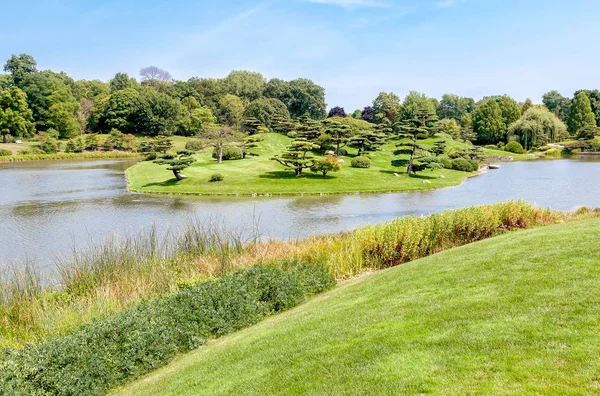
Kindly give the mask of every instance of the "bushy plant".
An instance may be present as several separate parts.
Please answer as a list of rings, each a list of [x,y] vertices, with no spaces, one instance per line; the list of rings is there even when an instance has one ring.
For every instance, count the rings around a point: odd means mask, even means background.
[[[425,133],[419,133],[418,135],[417,133],[417,138],[420,139],[428,139],[430,137],[429,134]]]
[[[489,145],[485,145],[484,148],[489,149],[498,149],[498,146],[493,144],[487,144]]]
[[[13,153],[9,150],[4,149],[0,149],[0,156],[11,156],[12,154]]]
[[[445,169],[452,169],[452,160],[447,158],[441,158],[440,161],[442,165]]]
[[[295,265],[292,272],[272,267],[253,267],[227,275],[217,280],[202,283],[182,289],[176,294],[148,301],[115,315],[90,323],[62,337],[37,344],[29,344],[22,350],[5,349],[0,360],[0,394],[103,394],[106,390],[165,364],[177,354],[194,349],[203,344],[211,337],[217,337],[255,323],[269,315],[297,305],[304,297],[305,292],[320,291],[330,286],[332,279],[328,271]]]
[[[330,155],[324,158],[315,161],[312,167],[311,166],[311,171],[318,173],[322,173],[323,176],[325,176],[330,172],[337,172],[341,170],[342,166],[339,161],[337,156]]]
[[[503,150],[509,152],[517,154],[523,154],[525,151],[520,143],[516,141],[511,141],[504,146]]]
[[[211,182],[217,182],[225,180],[223,175],[219,173],[216,173],[212,175],[211,176],[209,180]]]
[[[224,145],[223,148],[223,155],[222,159],[225,160],[239,160],[243,159],[243,152],[241,148],[237,146],[231,145]],[[212,158],[218,158],[218,152],[216,148],[215,149],[212,154]]]
[[[457,158],[457,159],[452,160],[452,169],[465,172],[470,172],[477,171],[479,168],[479,164],[473,160],[461,158]]]
[[[57,152],[58,150],[58,143],[55,139],[49,138],[45,138],[41,143],[39,147],[44,153],[48,154],[52,154]]]
[[[353,158],[351,161],[351,167],[356,168],[370,168],[371,164],[371,163],[370,159],[364,156],[360,156]]]
[[[459,152],[455,150],[453,150],[449,152],[448,155],[449,158],[452,159],[462,158],[462,154]]]
[[[348,156],[348,150],[344,148],[341,148],[339,154],[341,156]]]
[[[546,145],[539,147],[537,150],[541,152],[544,152],[549,150],[553,148],[551,146],[547,146]]]
[[[186,150],[198,151],[204,149],[205,147],[204,143],[199,139],[193,139],[186,142],[185,147]]]
[[[562,151],[556,148],[551,148],[553,149],[546,150],[544,153],[545,156],[550,157],[556,157],[560,156],[561,152]]]

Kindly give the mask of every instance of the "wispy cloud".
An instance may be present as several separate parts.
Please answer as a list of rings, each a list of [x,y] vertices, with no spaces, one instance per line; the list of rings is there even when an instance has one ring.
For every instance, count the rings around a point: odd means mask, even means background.
[[[457,6],[465,2],[463,1],[465,0],[440,0],[435,3],[435,6],[438,8],[449,8]]]
[[[320,4],[339,6],[344,8],[349,9],[364,7],[368,7],[387,8],[391,5],[383,1],[373,0],[303,0],[306,2]]]

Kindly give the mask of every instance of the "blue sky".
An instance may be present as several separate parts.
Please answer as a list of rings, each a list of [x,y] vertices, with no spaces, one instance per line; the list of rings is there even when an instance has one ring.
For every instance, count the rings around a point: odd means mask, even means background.
[[[412,89],[437,97],[447,92],[479,98],[485,95],[506,93],[521,101],[528,97],[539,103],[544,92],[556,89],[569,96],[579,88],[600,88],[600,55],[596,43],[599,31],[600,2],[579,0],[323,0],[207,1],[115,0],[111,1],[21,0],[2,5],[3,22],[0,28],[0,58],[6,59],[13,53],[29,53],[35,57],[40,68],[66,72],[75,78],[107,80],[117,72],[124,71],[135,77],[142,66],[155,65],[168,70],[177,80],[192,77],[222,77],[235,69],[259,71],[266,77],[288,79],[306,77],[325,87],[329,106],[341,105],[348,111],[368,105],[380,91],[392,91],[403,97]]]

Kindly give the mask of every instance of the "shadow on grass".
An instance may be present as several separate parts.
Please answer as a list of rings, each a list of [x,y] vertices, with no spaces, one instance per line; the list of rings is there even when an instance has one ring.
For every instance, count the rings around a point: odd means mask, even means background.
[[[436,179],[439,177],[433,176],[429,176],[425,174],[420,173],[418,174],[412,174],[409,176],[410,178],[421,179]],[[379,172],[381,173],[393,175],[393,174],[406,175],[406,171],[404,170],[396,170],[398,171],[390,170],[380,170]]]
[[[264,179],[269,179],[292,180],[299,179],[322,180],[328,180],[335,179],[335,177],[330,175],[324,176],[321,174],[317,174],[310,172],[303,172],[302,176],[297,177],[294,172],[290,171],[270,171],[272,172],[267,172],[260,175],[257,177]]]
[[[156,186],[163,187],[169,187],[177,185],[179,183],[176,178],[173,178],[166,181],[162,182],[147,183],[141,187],[152,187]]]

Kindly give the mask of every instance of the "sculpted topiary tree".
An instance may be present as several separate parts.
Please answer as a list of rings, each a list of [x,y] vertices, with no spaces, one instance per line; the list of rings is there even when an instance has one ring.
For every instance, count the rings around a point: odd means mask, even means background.
[[[315,161],[314,157],[309,152],[320,148],[320,146],[311,142],[304,138],[298,138],[292,141],[286,152],[272,158],[270,159],[278,162],[287,168],[294,170],[297,177],[301,176],[303,169],[311,168],[314,165]]]
[[[434,141],[434,146],[430,150],[432,154],[433,154],[437,157],[445,153],[446,151],[446,141],[444,140],[439,140],[435,142]]]
[[[409,154],[409,158],[407,168],[407,174],[413,174],[418,171],[426,169],[440,169],[442,166],[438,159],[430,154],[431,146],[418,143],[423,140],[422,136],[428,136],[435,127],[433,122],[437,119],[426,110],[420,110],[415,113],[415,118],[410,119],[403,122],[398,126],[400,130],[399,136],[404,140],[397,144],[398,149],[395,154]]]
[[[319,138],[323,132],[321,127],[321,123],[312,119],[306,114],[298,119],[299,124],[297,125],[295,130],[289,133],[288,135],[294,138],[304,139],[308,141],[313,142]]]
[[[287,134],[295,130],[297,125],[295,121],[280,115],[273,117],[271,126],[273,131],[278,133]]]
[[[340,148],[344,147],[348,142],[349,138],[352,134],[352,130],[350,126],[337,122],[334,117],[333,119],[328,119],[323,122],[325,129],[325,133],[330,136],[330,141],[335,145],[336,149],[335,153],[339,156],[340,154]]]
[[[179,152],[176,154],[164,154],[160,155],[158,159],[154,160],[153,162],[160,165],[168,165],[167,170],[172,171],[178,182],[186,178],[180,172],[184,169],[188,167],[196,161],[192,156],[195,153],[192,151],[184,150]]]
[[[359,156],[364,152],[369,152],[376,151],[380,146],[384,144],[385,134],[381,133],[376,130],[364,130],[349,139],[348,144],[351,147],[358,148],[357,156]]]

